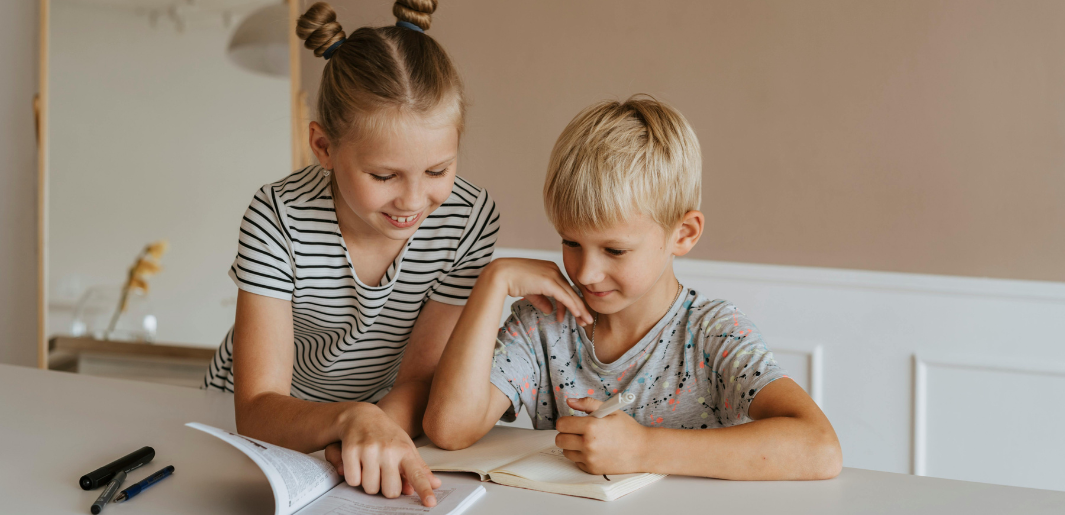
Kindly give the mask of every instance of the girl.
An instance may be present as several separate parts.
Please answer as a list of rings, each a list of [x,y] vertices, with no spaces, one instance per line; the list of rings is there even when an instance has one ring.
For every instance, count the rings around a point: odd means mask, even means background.
[[[435,505],[432,489],[440,485],[416,452],[412,438],[418,436],[434,369],[477,276],[491,259],[499,223],[494,204],[485,191],[455,175],[465,107],[460,79],[442,47],[425,33],[437,0],[398,0],[393,7],[398,26],[360,29],[346,37],[329,4],[316,3],[299,19],[297,34],[316,55],[326,59],[318,101],[318,121],[310,124],[310,144],[319,162],[258,190],[242,221],[237,257],[229,273],[239,288],[235,323],[217,353],[205,380],[205,387],[234,392],[237,428],[242,434],[304,452],[326,448],[326,456],[349,484],[390,497],[417,492],[427,506]]]

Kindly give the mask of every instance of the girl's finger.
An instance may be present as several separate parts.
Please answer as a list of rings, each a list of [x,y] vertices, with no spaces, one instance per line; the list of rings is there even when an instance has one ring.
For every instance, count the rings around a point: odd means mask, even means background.
[[[361,462],[359,458],[360,449],[355,446],[351,446],[342,448],[342,453],[347,455],[342,458],[344,470],[342,475],[349,486],[360,486],[362,478],[361,469]]]
[[[402,491],[403,495],[414,495],[415,491],[410,483],[403,477],[403,489]]]
[[[401,464],[403,471],[404,478],[410,483],[414,490],[420,497],[424,506],[429,507],[435,506],[437,502],[433,489],[432,481],[429,479],[433,477],[431,472],[419,456],[408,456]]]
[[[545,314],[551,313],[553,308],[550,301],[546,297],[542,295],[528,295],[524,298],[527,300],[535,307]]]
[[[373,495],[378,493],[380,488],[380,480],[381,474],[379,457],[377,449],[372,448],[368,448],[363,451],[361,458],[361,462],[362,479],[361,486],[366,493]]]
[[[394,498],[399,496],[402,491],[402,479],[400,473],[399,463],[391,460],[382,460],[381,473],[381,493],[387,498]]]
[[[340,443],[334,443],[326,446],[324,453],[326,459],[336,470],[340,477],[344,475],[341,447]]]

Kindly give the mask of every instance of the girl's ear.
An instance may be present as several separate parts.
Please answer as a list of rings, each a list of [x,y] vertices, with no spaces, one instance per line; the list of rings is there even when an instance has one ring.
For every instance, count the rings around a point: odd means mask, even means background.
[[[674,232],[673,245],[673,249],[672,254],[676,256],[682,256],[688,253],[700,239],[704,225],[704,216],[699,210],[693,210],[685,213]]]
[[[309,127],[309,145],[322,167],[328,170],[333,170],[334,166],[334,160],[336,149],[332,147],[329,139],[326,135],[324,130],[316,121],[311,121]]]

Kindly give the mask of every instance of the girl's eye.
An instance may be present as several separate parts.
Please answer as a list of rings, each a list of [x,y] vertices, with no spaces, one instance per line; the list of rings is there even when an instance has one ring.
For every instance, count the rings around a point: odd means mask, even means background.
[[[396,176],[394,175],[382,176],[374,174],[370,174],[373,179],[378,181],[385,182],[390,180]]]
[[[427,170],[425,173],[431,177],[441,177],[445,175],[446,175],[449,170],[450,169],[445,168],[445,169],[437,171]]]
[[[606,252],[614,256],[620,256],[626,253],[628,251],[619,249],[605,248]]]

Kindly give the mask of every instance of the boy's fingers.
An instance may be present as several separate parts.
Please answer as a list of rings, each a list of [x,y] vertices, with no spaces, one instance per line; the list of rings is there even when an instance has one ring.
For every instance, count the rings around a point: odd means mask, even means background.
[[[560,417],[556,423],[556,430],[561,433],[567,433],[577,435],[584,434],[589,420],[596,420],[596,419],[589,417],[565,416],[567,417]]]
[[[567,400],[568,405],[573,409],[582,411],[586,413],[591,413],[600,407],[604,402],[590,397],[584,397],[577,399],[571,398]]]
[[[437,501],[433,492],[433,487],[430,479],[432,475],[427,466],[419,459],[411,458],[407,458],[401,465],[403,469],[404,476],[411,486],[421,499],[424,506],[429,507],[435,506]]]
[[[585,459],[583,453],[579,451],[573,450],[563,450],[563,454],[566,458],[575,463],[580,467],[584,463]]]
[[[583,439],[580,435],[564,433],[560,433],[556,435],[555,442],[556,446],[564,450],[578,450],[583,449]]]

